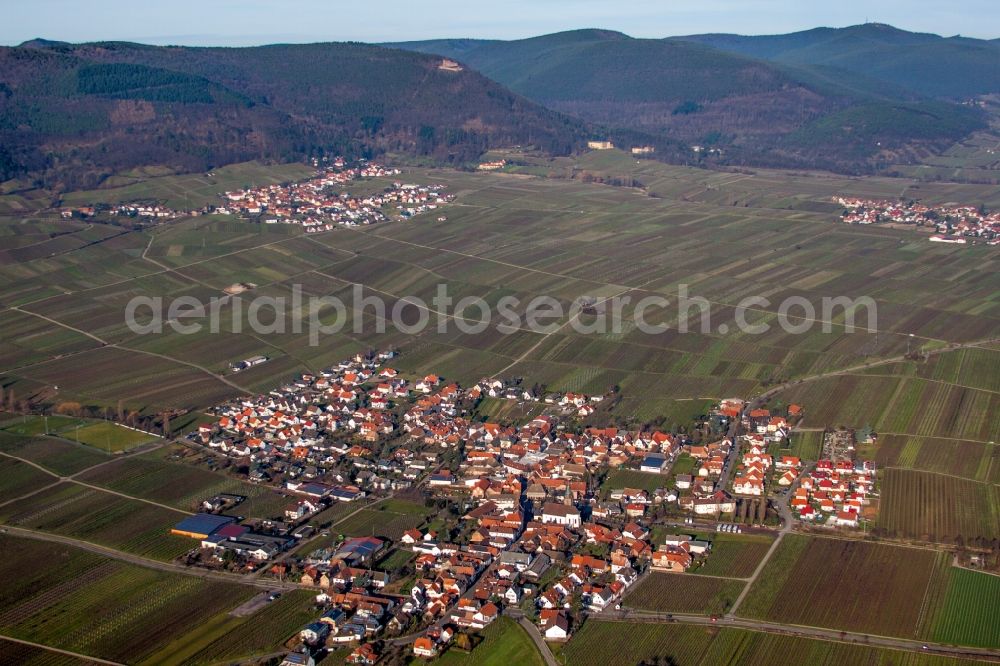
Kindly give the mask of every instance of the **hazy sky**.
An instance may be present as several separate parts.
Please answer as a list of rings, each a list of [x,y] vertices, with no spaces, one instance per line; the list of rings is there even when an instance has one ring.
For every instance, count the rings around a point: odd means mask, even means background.
[[[638,37],[658,37],[706,32],[734,32],[746,34],[772,34],[822,26],[841,27],[875,20],[909,30],[989,38],[1000,37],[1000,11],[995,0],[841,0],[834,2],[803,0],[496,0],[489,2],[442,0],[389,0],[383,1],[293,0],[0,0],[0,43],[11,45],[35,37],[72,41],[117,40],[198,45],[246,45],[279,42],[333,41],[386,41],[451,37],[517,38],[582,27],[599,27],[619,30]]]

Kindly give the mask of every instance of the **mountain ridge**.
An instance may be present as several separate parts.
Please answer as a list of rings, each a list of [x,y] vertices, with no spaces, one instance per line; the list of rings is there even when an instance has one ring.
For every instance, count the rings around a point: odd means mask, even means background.
[[[910,32],[884,24],[870,23],[840,28],[820,28],[784,34],[754,36],[720,33],[670,37],[666,39],[707,45],[725,51],[789,64],[833,66],[850,73],[861,74],[890,83],[903,86],[923,95],[958,98],[1000,91],[1000,40],[984,40],[959,36],[945,37],[936,34]]]
[[[588,28],[512,41],[436,40],[429,42],[391,43],[385,46],[434,53],[457,60],[541,104],[598,125],[643,132],[653,137],[718,148],[711,153],[733,164],[827,168],[838,171],[862,172],[878,168],[887,161],[905,161],[922,152],[940,150],[984,124],[977,111],[937,101],[910,87],[824,63],[817,64],[771,60],[681,38],[643,39]],[[857,133],[857,114],[844,114],[852,108],[872,109],[880,120]],[[920,42],[926,37],[887,27],[868,27],[855,32],[894,36],[898,32]],[[820,27],[794,39],[812,41],[840,32]],[[809,136],[812,127],[831,144],[822,147]],[[828,120],[852,117],[838,132]],[[940,122],[925,123],[926,113]]]
[[[580,146],[586,132],[582,124],[527,100],[472,70],[443,70],[439,57],[356,43],[330,43],[252,47],[163,47],[124,42],[69,44],[33,39],[29,46],[0,49],[0,180],[31,172],[45,174],[53,187],[90,186],[113,171],[154,161],[189,170],[206,169],[226,162],[253,159],[291,160],[326,154],[369,156],[391,151],[427,156],[441,162],[464,164],[491,148],[528,144],[555,154],[565,154]]]

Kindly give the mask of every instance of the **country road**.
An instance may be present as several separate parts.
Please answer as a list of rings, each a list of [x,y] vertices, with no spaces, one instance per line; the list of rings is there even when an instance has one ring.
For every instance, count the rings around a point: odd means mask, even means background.
[[[51,653],[70,657],[88,664],[103,664],[113,666],[126,666],[122,663],[103,659],[74,652],[22,639],[0,634],[0,642],[8,642],[15,643],[40,649]]]
[[[193,514],[189,511],[148,499],[130,495],[104,487],[77,480],[76,477],[84,473],[113,461],[123,459],[125,456],[118,456],[68,476],[61,476],[42,466],[27,459],[0,451],[0,456],[18,461],[33,467],[56,479],[53,483],[38,487],[26,494],[3,502],[0,506],[4,506],[22,500],[56,486],[64,482],[71,483],[105,493],[131,500],[144,503],[187,516]],[[146,447],[143,452],[152,450]]]

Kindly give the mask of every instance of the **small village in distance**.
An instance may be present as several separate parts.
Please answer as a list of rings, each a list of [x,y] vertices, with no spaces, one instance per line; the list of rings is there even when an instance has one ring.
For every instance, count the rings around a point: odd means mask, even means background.
[[[988,212],[983,206],[955,205],[929,206],[915,201],[898,202],[838,196],[833,199],[845,209],[840,218],[848,224],[889,224],[912,225],[928,228],[934,232],[928,239],[933,242],[960,244],[973,243],[1000,244],[1000,212]]]

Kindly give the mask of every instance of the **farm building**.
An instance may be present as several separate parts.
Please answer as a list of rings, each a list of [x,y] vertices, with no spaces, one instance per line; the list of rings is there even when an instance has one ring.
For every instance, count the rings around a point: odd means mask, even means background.
[[[206,538],[220,529],[229,524],[235,522],[235,518],[227,516],[200,513],[189,517],[176,524],[171,530],[172,534],[189,537],[201,540]]]
[[[358,537],[346,540],[336,554],[335,557],[341,559],[349,564],[360,564],[368,561],[383,548],[384,542],[380,539],[373,537]]]

